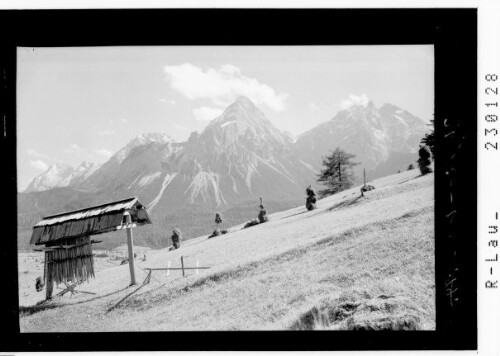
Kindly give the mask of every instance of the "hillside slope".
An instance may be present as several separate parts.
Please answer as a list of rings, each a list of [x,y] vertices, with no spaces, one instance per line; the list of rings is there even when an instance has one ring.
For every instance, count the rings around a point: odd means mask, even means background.
[[[211,266],[209,270],[189,271],[185,278],[180,271],[154,271],[150,282],[113,309],[108,311],[136,287],[129,287],[128,265],[105,268],[96,274],[96,278],[80,288],[85,291],[96,292],[97,296],[82,294],[54,299],[37,307],[21,307],[20,323],[22,332],[167,330],[324,329],[435,329],[434,272],[434,179],[433,174],[422,177],[414,170],[374,180],[375,190],[360,198],[358,187],[318,201],[318,209],[310,212],[301,207],[271,215],[269,222],[246,229],[236,226],[227,234],[209,240],[205,237],[192,239],[175,251],[159,250],[145,261],[137,260],[137,275],[140,282],[146,277],[145,268],[173,267],[180,267],[180,256],[188,266]]]

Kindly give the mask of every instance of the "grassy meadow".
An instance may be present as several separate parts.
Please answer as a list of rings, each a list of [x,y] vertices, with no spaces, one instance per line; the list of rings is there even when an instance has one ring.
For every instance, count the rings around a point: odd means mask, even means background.
[[[137,286],[130,286],[129,266],[112,263],[106,258],[96,258],[96,277],[78,288],[97,294],[66,295],[43,303],[44,291],[23,299],[20,280],[20,323],[22,332],[49,332],[169,330],[296,330],[330,329],[337,330],[362,329],[435,330],[434,237],[434,178],[432,174],[422,177],[417,169],[369,182],[377,188],[361,197],[357,187],[318,201],[316,210],[308,212],[304,206],[270,215],[270,222],[244,229],[240,225],[231,227],[229,233],[210,239],[205,236],[185,241],[180,249],[148,251],[146,262],[139,254],[136,263]],[[145,268],[180,267],[181,255],[187,267],[207,266],[211,269],[189,270],[185,278],[180,271],[153,271],[149,284],[141,285],[147,274]],[[19,276],[27,269],[20,258]],[[33,291],[35,276],[27,273],[25,277],[31,279]]]

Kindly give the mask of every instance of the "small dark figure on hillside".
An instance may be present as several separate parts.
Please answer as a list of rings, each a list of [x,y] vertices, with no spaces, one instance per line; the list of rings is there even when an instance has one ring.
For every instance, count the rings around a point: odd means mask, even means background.
[[[218,211],[215,215],[215,222],[216,226],[213,232],[209,237],[209,238],[222,235],[221,234],[221,232],[218,226],[218,225],[222,223],[222,216]]]
[[[397,170],[399,171],[396,173],[400,174],[401,172],[401,170]]]
[[[176,249],[180,248],[180,240],[182,239],[181,232],[178,228],[175,228],[171,237],[173,245],[174,248]]]
[[[36,283],[35,288],[36,286],[36,291],[38,292],[42,291],[45,285],[44,281],[43,283],[42,277],[37,277],[36,279]]]
[[[146,261],[147,259],[146,254],[144,254],[143,261]]]
[[[360,190],[361,191],[361,195],[364,196],[364,192],[373,190],[376,188],[372,185],[366,184],[362,186]]]
[[[413,164],[410,164],[407,169],[409,172],[409,170],[413,170],[414,168]]]
[[[431,155],[429,151],[425,146],[421,146],[419,150],[419,158],[417,162],[422,175],[428,174],[428,173],[432,172],[431,168],[429,167],[431,163],[430,159]]]
[[[316,208],[316,193],[315,193],[310,184],[310,186],[306,188],[306,196],[307,194],[306,203],[306,207],[308,211],[312,210]]]
[[[264,207],[262,197],[260,197],[260,206],[259,204],[260,210],[258,216],[259,223],[263,223],[268,221],[267,212],[265,208]]]

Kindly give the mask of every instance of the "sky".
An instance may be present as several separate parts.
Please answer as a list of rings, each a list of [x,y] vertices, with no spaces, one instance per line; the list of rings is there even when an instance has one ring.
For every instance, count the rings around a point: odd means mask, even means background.
[[[407,110],[427,122],[434,116],[434,48],[429,45],[397,46],[189,46],[143,47],[18,48],[17,69],[17,134],[18,190],[23,190],[33,178],[42,173],[54,162],[63,162],[76,167],[83,161],[104,163],[130,140],[142,133],[157,132],[166,133],[178,142],[184,142],[193,131],[201,131],[237,97],[243,95],[251,99],[277,128],[296,136],[332,118],[340,110],[354,104],[366,104],[370,99],[378,107],[388,102]]]

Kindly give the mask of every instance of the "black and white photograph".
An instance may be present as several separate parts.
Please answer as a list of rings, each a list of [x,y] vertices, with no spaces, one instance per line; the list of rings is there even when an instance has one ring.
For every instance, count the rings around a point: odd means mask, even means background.
[[[493,172],[498,163],[498,71],[483,63],[486,27],[492,24],[493,7],[439,8],[328,7],[318,3],[309,8],[268,5],[235,8],[215,5],[131,8],[81,3],[81,8],[33,8],[33,4],[0,11],[0,91],[3,213],[0,249],[0,325],[7,327],[0,343],[0,352],[206,352],[470,350],[495,350],[496,327],[490,326],[498,310],[498,207],[498,185]]]
[[[345,330],[436,330],[435,230],[434,223],[434,45],[319,45],[315,46],[173,46],[17,47],[17,104],[18,272],[20,333],[148,331]]]

